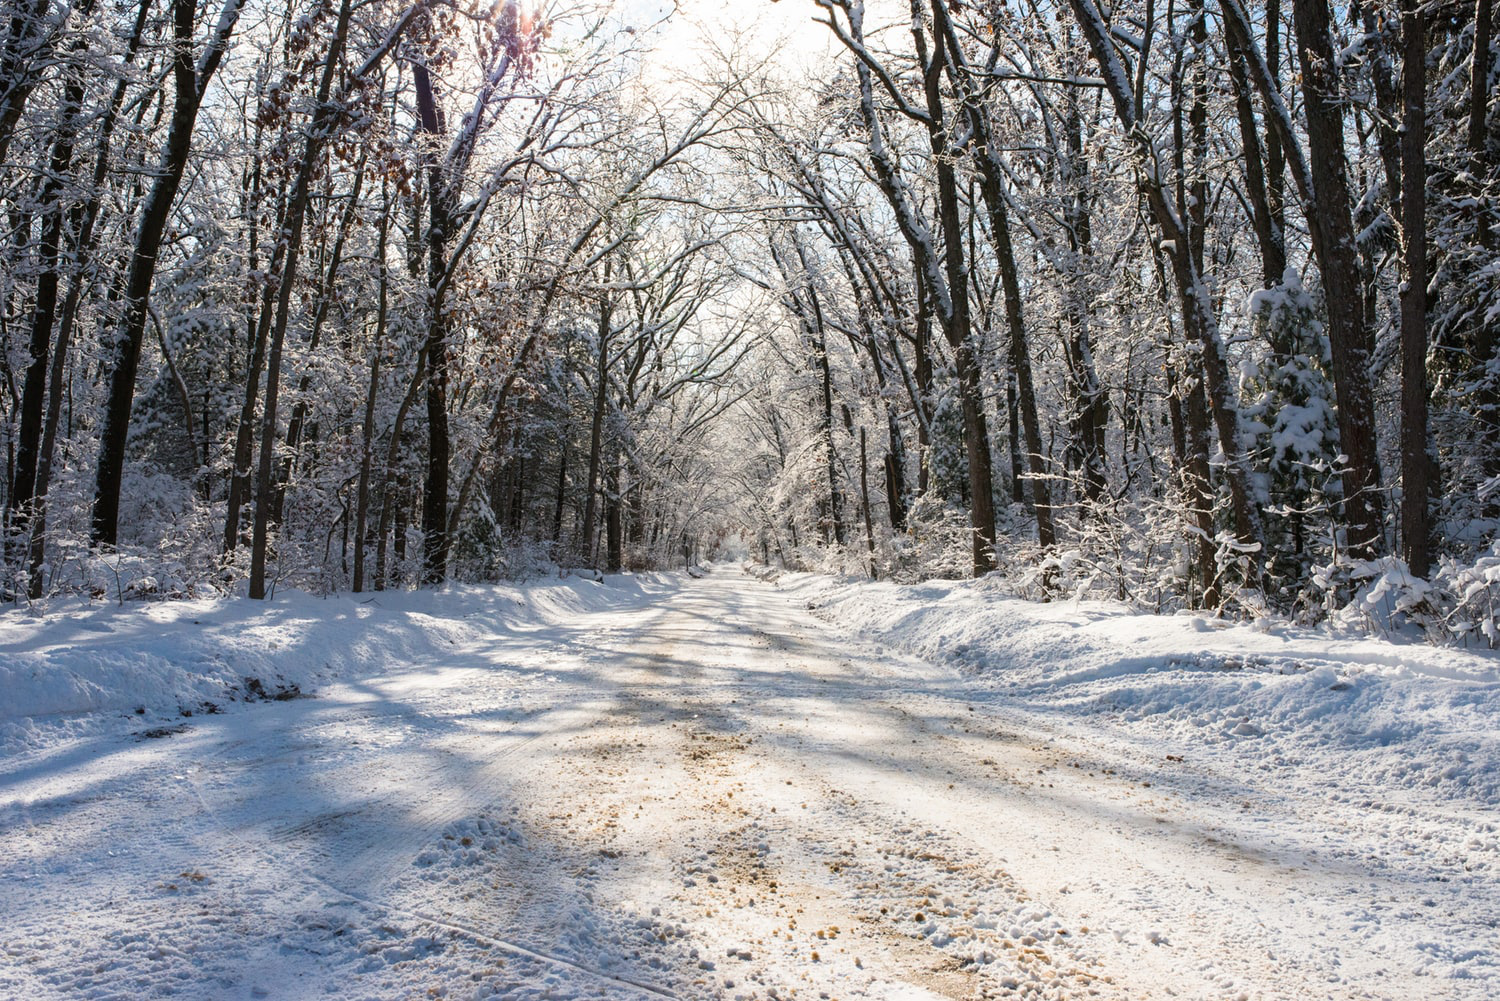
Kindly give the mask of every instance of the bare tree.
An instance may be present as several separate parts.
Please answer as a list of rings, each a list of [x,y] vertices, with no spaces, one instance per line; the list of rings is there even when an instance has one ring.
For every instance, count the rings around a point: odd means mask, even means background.
[[[109,395],[102,425],[93,512],[92,542],[113,547],[117,542],[120,494],[126,444],[152,284],[168,219],[190,155],[193,128],[206,90],[223,57],[241,11],[242,0],[226,0],[201,56],[193,60],[196,5],[192,0],[172,0],[174,103],[167,136],[154,180],[142,207],[124,291],[125,311],[115,336],[108,367]]]

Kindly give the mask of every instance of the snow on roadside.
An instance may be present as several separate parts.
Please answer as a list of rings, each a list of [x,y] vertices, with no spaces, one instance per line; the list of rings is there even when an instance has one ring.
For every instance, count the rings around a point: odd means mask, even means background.
[[[926,997],[876,975],[949,972],[958,984],[1024,973],[1066,997],[1061,970],[1118,974],[1152,986],[1196,978],[1188,997],[1286,997],[1278,985],[1331,978],[1307,997],[1494,997],[1500,971],[1492,924],[1500,905],[1500,820],[1495,811],[1496,657],[1138,614],[1114,605],[1010,601],[990,581],[901,587],[787,574],[780,596],[725,573],[703,582],[648,576],[323,599],[56,607],[42,615],[0,614],[0,751],[16,748],[5,834],[13,936],[0,944],[13,986],[242,982],[253,996],[289,996],[290,985],[386,998],[470,985],[477,996],[627,996],[626,977],[710,999],[819,979],[839,996]],[[206,701],[245,695],[252,676],[269,695],[294,685],[323,697],[192,722],[170,741],[122,740],[120,730],[171,725]],[[120,903],[60,920],[72,898]],[[808,606],[835,628],[810,622],[790,605]],[[994,981],[1020,996],[1026,979]]]
[[[664,575],[608,577],[604,583],[578,577],[527,585],[451,586],[440,591],[398,592],[323,597],[287,591],[264,603],[232,598],[115,604],[67,598],[31,610],[13,609],[0,612],[0,754],[14,754],[59,733],[90,733],[105,719],[131,714],[150,720],[216,710],[226,702],[306,694],[334,679],[376,675],[394,666],[454,659],[496,632],[539,630],[577,615],[640,601],[667,585]]]
[[[1283,864],[1300,867],[1322,859],[1425,895],[1423,906],[1463,913],[1489,898],[1500,868],[1500,661],[1496,653],[1407,645],[1272,624],[1228,624],[1190,615],[1161,617],[1102,602],[1037,603],[1008,597],[993,581],[937,582],[906,586],[785,573],[775,581],[785,593],[849,634],[958,669],[974,699],[1052,728],[1059,746],[1088,767],[1107,767],[1178,801],[1231,842],[1248,837]],[[1437,936],[1430,951],[1430,974],[1460,980],[1500,977],[1500,955],[1487,948],[1467,949]]]
[[[1347,638],[1285,625],[1235,625],[1195,615],[1159,616],[1100,601],[1037,603],[1008,596],[989,581],[896,585],[786,573],[776,583],[820,616],[866,639],[886,643],[929,661],[949,664],[999,695],[1062,714],[1106,716],[1124,723],[1148,721],[1200,746],[1231,745],[1286,752],[1320,746],[1382,759],[1371,776],[1390,787],[1420,787],[1485,803],[1500,802],[1500,657],[1493,653]]]

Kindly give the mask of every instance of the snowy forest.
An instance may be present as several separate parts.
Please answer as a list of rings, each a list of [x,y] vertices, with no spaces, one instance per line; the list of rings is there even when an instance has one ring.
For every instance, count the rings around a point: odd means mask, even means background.
[[[1495,1001],[1500,986],[1500,55],[1489,0],[0,0],[0,998],[736,1001]]]
[[[1017,594],[1111,597],[1148,610],[1208,609],[1237,617],[1401,614],[1436,638],[1493,646],[1500,637],[1500,61],[1490,0],[1068,0],[765,0],[727,20],[719,4],[399,0],[7,0],[0,32],[0,423],[5,595],[16,603],[60,593],[120,597],[370,591],[531,576],[547,568],[650,569],[724,555],[900,582],[998,573]]]

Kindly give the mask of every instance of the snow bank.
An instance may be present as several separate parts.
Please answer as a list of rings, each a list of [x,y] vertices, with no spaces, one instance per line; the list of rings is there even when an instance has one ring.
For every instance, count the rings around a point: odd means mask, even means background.
[[[1500,801],[1500,657],[1494,654],[1362,639],[1274,624],[1230,624],[1194,615],[1155,616],[1103,601],[1069,601],[1041,604],[1009,597],[989,580],[898,585],[785,573],[777,584],[822,617],[853,633],[956,668],[991,696],[1063,717],[1109,718],[1134,731],[1236,755],[1253,754],[1280,765],[1305,764],[1308,780],[1374,795],[1400,786],[1490,804]]]
[[[309,692],[332,678],[374,675],[396,665],[436,661],[481,651],[495,634],[541,630],[577,615],[644,602],[669,584],[666,574],[606,577],[602,582],[580,577],[529,585],[453,586],[440,591],[398,592],[322,597],[287,591],[264,603],[234,597],[120,605],[65,597],[35,610],[0,611],[0,754],[34,744],[43,718],[95,714],[187,713],[213,711],[224,702]],[[86,727],[84,720],[53,721]]]

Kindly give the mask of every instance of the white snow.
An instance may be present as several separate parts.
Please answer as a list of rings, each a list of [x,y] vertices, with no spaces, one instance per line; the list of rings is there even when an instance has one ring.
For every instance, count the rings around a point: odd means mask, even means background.
[[[0,616],[0,997],[955,998],[1490,998],[1500,993],[1495,922],[1500,910],[1500,662],[1492,655],[1189,617],[1152,617],[1103,603],[1014,601],[986,581],[894,586],[794,574],[762,581],[720,565],[703,579],[657,575],[378,595],[107,605],[70,604]]]

